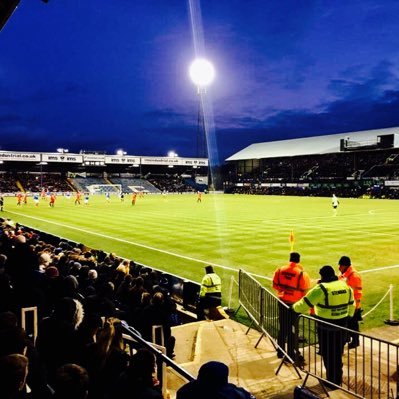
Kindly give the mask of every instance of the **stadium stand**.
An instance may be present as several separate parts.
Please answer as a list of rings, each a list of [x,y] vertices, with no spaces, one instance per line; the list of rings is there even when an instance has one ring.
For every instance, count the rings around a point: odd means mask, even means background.
[[[149,342],[153,341],[152,326],[161,326],[165,344],[167,357],[159,356],[177,369],[180,368],[170,360],[174,357],[173,349],[175,340],[171,333],[171,327],[180,323],[176,302],[189,308],[194,306],[199,292],[199,284],[182,279],[118,257],[114,254],[88,248],[83,245],[16,224],[10,220],[0,219],[0,282],[1,286],[0,319],[0,357],[14,352],[23,353],[25,345],[29,344],[31,349],[30,367],[27,380],[35,398],[50,398],[47,382],[54,386],[58,367],[71,363],[79,364],[89,371],[91,397],[110,398],[121,373],[127,369],[129,358],[122,345],[122,326],[120,319],[127,320],[131,325],[123,329],[134,332],[136,349],[139,343],[154,351]],[[35,307],[38,311],[39,328],[35,347],[29,336],[34,330],[23,330],[16,326],[16,320],[22,309]],[[110,344],[104,353],[101,345],[107,342]],[[3,324],[9,319],[14,321],[11,326]],[[182,370],[183,376],[191,377]],[[98,344],[94,344],[96,333]],[[44,370],[40,369],[43,362]]]
[[[250,146],[227,159],[224,176],[225,193],[245,193],[252,194],[330,196],[333,192],[342,197],[399,198],[399,186],[396,182],[399,175],[399,128],[360,132],[256,144]]]
[[[5,172],[4,173],[0,173],[0,192],[3,193],[10,193],[14,192],[18,190],[18,188],[16,184],[16,178],[13,174]]]
[[[56,192],[63,192],[71,190],[71,188],[67,182],[64,176],[58,173],[28,173],[18,173],[16,177],[16,181],[20,182],[21,186],[25,191],[32,192],[40,192],[43,188],[49,191]]]
[[[165,174],[167,175],[152,175],[148,177],[149,181],[155,186],[157,187],[159,191],[174,192],[180,193],[187,192],[192,192],[197,191],[193,185],[195,185],[195,181],[190,184],[187,183],[187,179],[182,178],[181,176],[175,175],[171,175]]]
[[[76,189],[76,190],[83,191],[81,192],[89,191],[89,186],[96,185],[105,185],[109,183],[103,178],[95,177],[75,177],[70,179],[71,182]]]
[[[110,181],[114,184],[120,184],[124,193],[140,192],[151,193],[155,194],[160,193],[160,190],[150,182],[144,179],[140,178],[127,178],[115,177],[111,176]]]

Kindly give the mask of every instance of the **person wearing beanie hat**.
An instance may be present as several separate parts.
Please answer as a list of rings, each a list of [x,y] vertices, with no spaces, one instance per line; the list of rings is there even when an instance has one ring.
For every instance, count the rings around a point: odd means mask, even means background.
[[[227,365],[218,361],[209,361],[201,366],[199,370],[197,379],[186,384],[177,391],[176,399],[202,399],[208,397],[212,398],[247,399],[255,399],[255,397],[246,390],[228,382],[229,370]]]
[[[207,309],[214,308],[221,305],[221,279],[214,271],[213,267],[209,265],[205,267],[206,273],[201,282],[200,296],[199,301],[197,307],[197,314],[198,320],[205,320],[205,310]]]
[[[319,270],[319,273],[321,277],[320,282],[329,282],[338,280],[338,278],[335,274],[335,272],[332,266],[328,265],[324,266]]]
[[[342,355],[345,342],[346,331],[340,327],[347,327],[348,319],[354,315],[355,308],[352,289],[343,281],[338,279],[332,266],[326,265],[321,268],[319,272],[321,278],[318,284],[309,291],[304,298],[294,304],[293,309],[299,313],[308,313],[310,309],[313,309],[317,319],[321,321],[317,325],[317,329],[320,352],[326,371],[327,382],[322,383],[332,389],[337,389],[342,383]],[[330,324],[334,324],[338,327],[335,328]]]
[[[59,272],[56,266],[50,266],[45,269],[45,273],[48,278],[50,278],[50,279],[59,277]]]
[[[286,353],[292,361],[299,363],[303,362],[303,358],[300,354],[296,344],[294,327],[297,323],[298,314],[292,310],[293,304],[302,298],[310,288],[310,279],[300,263],[300,254],[296,252],[291,252],[289,258],[289,263],[277,269],[274,274],[273,281],[273,288],[277,293],[277,295],[280,300],[278,304],[279,310],[279,330],[277,340],[278,347],[277,352],[278,358],[286,359]]]
[[[347,283],[352,289],[354,294],[355,306],[355,312],[353,317],[349,320],[348,324],[348,328],[354,331],[360,332],[359,322],[362,320],[361,312],[362,313],[361,303],[362,295],[362,280],[361,276],[354,268],[351,264],[351,259],[347,256],[342,256],[338,263],[340,274],[339,278]],[[351,349],[355,348],[359,346],[359,334],[354,333],[350,333],[348,348]]]

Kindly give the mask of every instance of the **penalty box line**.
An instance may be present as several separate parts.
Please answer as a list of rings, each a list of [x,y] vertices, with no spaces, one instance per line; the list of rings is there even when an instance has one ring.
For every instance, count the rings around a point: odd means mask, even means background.
[[[29,218],[39,221],[53,224],[60,227],[64,227],[69,229],[74,230],[104,238],[113,240],[143,248],[151,250],[172,256],[196,262],[204,264],[209,265],[215,266],[229,271],[238,272],[237,269],[222,265],[210,262],[205,261],[198,259],[164,250],[135,242],[130,241],[120,238],[114,237],[96,232],[56,222],[16,212],[10,211],[6,211],[12,214]],[[251,275],[264,278],[272,280],[269,277],[253,274]]]

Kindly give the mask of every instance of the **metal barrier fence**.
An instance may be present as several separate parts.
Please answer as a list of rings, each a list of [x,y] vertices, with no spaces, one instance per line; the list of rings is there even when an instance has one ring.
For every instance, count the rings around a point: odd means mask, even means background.
[[[258,341],[257,345],[263,337],[267,336],[282,358],[282,362],[276,371],[276,375],[285,361],[291,362],[300,378],[299,367],[306,375],[305,383],[309,375],[319,380],[325,389],[340,389],[360,398],[372,399],[377,398],[399,399],[399,345],[361,333],[359,333],[359,346],[350,350],[346,342],[347,338],[351,330],[328,323],[307,315],[301,315],[293,321],[289,309],[281,318],[280,312],[288,309],[276,296],[265,288],[249,274],[240,269],[239,278],[239,304],[247,313],[251,320],[251,328],[254,324],[261,330],[262,334]],[[288,342],[291,338],[293,347],[286,346],[280,342]],[[284,332],[284,339],[280,336],[282,328]]]
[[[299,348],[305,360],[301,367],[303,371],[317,378],[327,387],[333,386],[361,398],[398,398],[399,392],[398,374],[399,354],[399,346],[390,342],[372,337],[359,332],[359,346],[350,350],[346,342],[352,330],[322,321],[306,315],[300,315],[298,322],[298,334],[303,337]],[[328,341],[323,345],[323,339]]]
[[[297,367],[297,360],[293,354],[287,352],[285,348],[279,345],[280,342],[286,339],[290,341],[290,349],[293,346],[297,347],[296,336],[292,330],[292,322],[287,318],[278,317],[282,310],[289,315],[289,307],[276,297],[249,274],[243,270],[239,270],[239,307],[236,312],[242,307],[244,309],[251,320],[251,324],[247,332],[254,324],[260,329],[262,333],[255,347],[259,344],[263,337],[267,336],[281,359],[281,363],[276,372],[277,375],[285,361],[290,362],[294,367],[299,379],[301,376]],[[283,336],[279,337],[280,332]]]

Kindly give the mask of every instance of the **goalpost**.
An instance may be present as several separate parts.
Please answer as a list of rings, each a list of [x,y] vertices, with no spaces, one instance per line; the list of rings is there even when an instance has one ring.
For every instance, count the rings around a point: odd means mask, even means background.
[[[119,195],[122,191],[122,185],[120,184],[94,184],[87,186],[88,191],[89,190],[90,194],[107,194],[105,193],[115,194]]]

